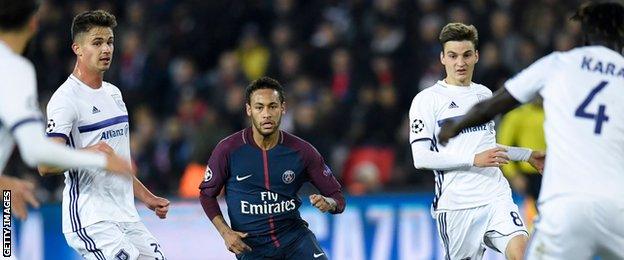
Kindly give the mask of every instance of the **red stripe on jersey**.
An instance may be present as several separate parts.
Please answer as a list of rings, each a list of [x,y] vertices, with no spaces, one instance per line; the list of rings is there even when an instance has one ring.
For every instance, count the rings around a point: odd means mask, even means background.
[[[263,165],[265,181],[265,187],[269,192],[270,188],[269,172],[268,167],[268,157],[267,152],[266,150],[262,150],[263,160]],[[280,247],[280,243],[275,234],[275,227],[273,219],[273,216],[269,216],[269,220],[270,230],[269,232],[271,236],[271,238],[273,242],[276,247]]]
[[[273,220],[273,216],[271,216],[269,217],[270,231],[271,239],[272,239],[275,246],[276,247],[280,247],[280,243],[275,234],[275,228]]]
[[[263,165],[265,181],[265,187],[267,190],[267,192],[270,188],[269,176],[268,165],[268,157],[267,152],[266,150],[262,150],[263,160]]]

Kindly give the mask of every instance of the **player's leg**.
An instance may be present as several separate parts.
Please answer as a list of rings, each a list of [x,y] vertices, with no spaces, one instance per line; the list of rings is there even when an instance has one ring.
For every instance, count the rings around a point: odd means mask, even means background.
[[[306,229],[306,232],[285,249],[285,259],[290,260],[303,260],[307,259],[314,260],[327,260],[328,258],[325,252],[321,248],[316,237],[311,231]]]
[[[526,259],[532,260],[535,259],[546,260],[553,259],[591,259],[596,247],[597,238],[594,222],[590,216],[593,210],[591,203],[586,203],[579,197],[574,198],[568,197],[558,197],[541,204],[539,208],[540,214],[535,223],[534,231],[529,243],[526,253]]]
[[[118,259],[123,260],[136,260],[139,254],[138,250],[129,242],[117,224],[112,222],[102,221],[81,229],[75,232],[65,234],[68,245],[78,252],[84,258],[90,260]]]
[[[516,206],[510,198],[496,201],[489,205],[490,220],[484,238],[484,243],[489,247],[505,255],[507,259],[516,260],[523,259],[528,239],[528,233],[523,221],[519,213],[517,205]]]
[[[120,224],[125,235],[132,244],[138,249],[139,253],[138,260],[162,260],[166,259],[165,255],[162,248],[157,240],[145,226],[141,221],[137,222],[130,222],[120,223]]]
[[[482,259],[484,251],[481,241],[487,225],[487,214],[484,213],[484,206],[476,208],[441,212],[436,212],[435,214],[439,237],[443,247],[444,253],[444,259],[466,259],[477,260]]]

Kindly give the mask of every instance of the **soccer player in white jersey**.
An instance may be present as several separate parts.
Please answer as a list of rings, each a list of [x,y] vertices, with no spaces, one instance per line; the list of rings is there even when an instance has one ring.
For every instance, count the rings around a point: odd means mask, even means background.
[[[491,99],[478,104],[466,115],[462,121],[445,125],[439,134],[440,142],[444,142],[461,132],[463,128],[481,124],[490,120],[497,114],[508,112],[520,102],[526,103],[539,93],[543,98],[546,120],[544,125],[545,137],[548,144],[546,161],[538,205],[540,216],[527,251],[527,259],[592,259],[597,254],[603,259],[624,259],[624,164],[624,82],[624,58],[621,52],[624,46],[624,7],[617,3],[590,3],[579,8],[573,18],[580,22],[586,45],[566,52],[554,52],[540,59],[511,79]]]
[[[73,72],[68,78],[54,93],[47,107],[48,122],[47,135],[57,141],[78,148],[90,148],[110,153],[115,152],[130,160],[129,124],[127,110],[120,91],[117,87],[103,80],[104,72],[109,69],[113,55],[114,47],[113,29],[116,25],[116,17],[105,11],[98,10],[84,12],[74,17],[71,32],[73,41],[72,50],[78,58]],[[86,259],[164,259],[162,250],[158,242],[140,220],[134,202],[134,196],[142,201],[161,218],[165,218],[168,211],[169,201],[154,195],[134,176],[121,176],[101,170],[84,168],[65,171],[65,188],[63,194],[63,232],[68,243]],[[40,172],[45,174],[54,173],[54,169],[41,167]]]
[[[37,95],[35,71],[31,62],[21,56],[28,42],[37,31],[38,21],[36,14],[38,7],[38,1],[32,0],[0,0],[0,78],[2,82],[0,89],[0,173],[2,172],[16,143],[17,143],[22,158],[28,165],[33,166],[40,164],[69,168],[80,167],[98,167],[121,173],[129,173],[133,171],[129,162],[113,154],[105,155],[73,150],[45,139],[43,120],[37,101]],[[33,196],[33,185],[27,182],[7,176],[0,176],[0,185],[2,189],[12,190],[12,212],[22,219],[27,216],[26,202],[33,205],[39,204]]]
[[[517,206],[513,202],[509,184],[498,167],[510,160],[527,161],[540,170],[543,165],[543,153],[515,147],[504,147],[496,144],[494,122],[490,121],[475,127],[465,129],[458,137],[445,146],[438,145],[436,135],[442,123],[459,119],[476,103],[491,96],[492,92],[485,86],[471,82],[475,64],[478,60],[478,52],[476,48],[478,41],[477,31],[474,27],[459,23],[449,23],[442,29],[439,39],[443,49],[440,55],[440,59],[446,70],[446,77],[430,87],[422,91],[414,98],[409,113],[411,125],[410,132],[410,140],[415,168],[434,170],[436,186],[432,208],[444,249],[445,259],[466,259],[477,260],[482,258],[486,246],[504,254],[509,259],[522,259],[528,235]]]

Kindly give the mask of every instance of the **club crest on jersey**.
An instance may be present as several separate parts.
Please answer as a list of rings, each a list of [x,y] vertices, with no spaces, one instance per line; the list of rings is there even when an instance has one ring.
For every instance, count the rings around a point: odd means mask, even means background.
[[[210,167],[207,166],[205,172],[204,178],[204,182],[210,181],[212,178],[213,174],[210,168]]]
[[[293,182],[295,178],[295,174],[292,170],[288,170],[284,172],[282,176],[282,179],[284,183],[289,184]]]
[[[416,134],[421,132],[424,128],[424,123],[423,121],[419,119],[414,119],[411,125],[411,131]]]
[[[54,131],[55,127],[56,126],[54,121],[53,119],[49,119],[47,123],[46,130],[47,133],[52,133]]]
[[[126,106],[121,96],[122,95],[116,94],[111,95],[111,96],[114,100],[121,111],[127,112]]]

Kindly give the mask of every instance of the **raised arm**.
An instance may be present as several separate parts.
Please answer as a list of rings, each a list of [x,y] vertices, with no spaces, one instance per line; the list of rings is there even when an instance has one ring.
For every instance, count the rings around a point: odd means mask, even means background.
[[[495,92],[492,98],[483,101],[473,106],[465,116],[458,122],[446,121],[441,127],[440,133],[438,135],[439,143],[443,145],[447,144],[449,139],[458,135],[461,130],[468,127],[480,125],[492,120],[496,115],[507,112],[518,106],[520,104],[504,87]]]

